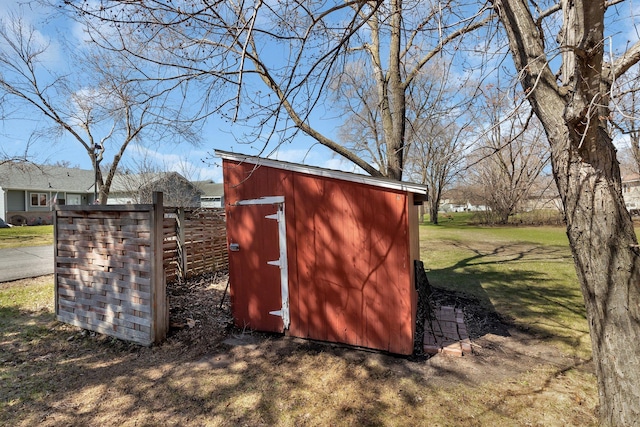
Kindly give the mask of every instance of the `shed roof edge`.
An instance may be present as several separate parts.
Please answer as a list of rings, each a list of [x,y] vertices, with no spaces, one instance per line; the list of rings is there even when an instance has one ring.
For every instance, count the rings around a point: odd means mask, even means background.
[[[394,180],[387,178],[381,178],[330,169],[271,159],[238,153],[234,153],[221,150],[215,150],[216,156],[226,160],[241,162],[270,167],[317,176],[342,180],[356,183],[372,185],[378,187],[391,189],[420,194],[427,194],[429,188],[425,185]]]

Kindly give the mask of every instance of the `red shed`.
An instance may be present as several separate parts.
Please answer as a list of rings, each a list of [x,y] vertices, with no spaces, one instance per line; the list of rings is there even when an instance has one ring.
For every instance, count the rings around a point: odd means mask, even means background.
[[[292,336],[343,343],[402,354],[412,354],[414,342],[417,296],[414,280],[414,260],[419,259],[418,217],[417,206],[426,200],[427,186],[419,185],[221,151],[215,151],[222,158],[229,253],[230,292],[233,315],[236,325],[262,331],[285,332]]]

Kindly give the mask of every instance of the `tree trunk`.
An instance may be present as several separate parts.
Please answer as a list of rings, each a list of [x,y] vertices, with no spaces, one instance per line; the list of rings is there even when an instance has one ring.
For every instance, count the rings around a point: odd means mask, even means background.
[[[378,79],[378,93],[386,148],[387,162],[387,177],[401,181],[404,167],[405,133],[406,103],[406,89],[402,80],[401,62],[402,24],[402,15],[403,11],[402,0],[392,0],[391,5],[391,33],[389,43],[388,71],[384,77]]]
[[[510,213],[506,211],[503,210],[503,211],[498,212],[497,219],[498,224],[501,225],[507,225],[509,221],[509,217]]]
[[[638,425],[640,421],[640,348],[638,341],[640,334],[640,274],[637,244],[632,222],[622,197],[620,173],[615,157],[615,149],[606,133],[602,131],[593,144],[593,149],[586,153],[570,148],[569,161],[557,167],[560,174],[568,176],[567,189],[561,196],[566,200],[565,207],[568,235],[586,306],[594,359],[598,378],[600,405],[600,418],[603,425],[622,426]],[[567,140],[566,144],[575,147],[579,144],[575,141]]]
[[[570,246],[585,302],[599,389],[600,405],[599,414],[602,425],[623,426],[640,425],[640,301],[640,261],[634,227],[623,200],[620,172],[615,149],[608,133],[606,119],[608,115],[606,91],[602,89],[604,1],[562,0],[564,18],[562,43],[572,48],[563,49],[563,85],[559,86],[545,59],[544,43],[525,0],[495,0],[494,4],[507,33],[515,64],[520,73],[522,86],[536,114],[544,126],[551,147],[553,172],[563,203]]]
[[[577,47],[566,52],[562,62],[570,66],[563,70],[563,84],[574,89],[565,96],[564,120],[567,125],[566,140],[556,142],[564,154],[555,165],[558,185],[564,202],[569,241],[585,301],[599,388],[601,422],[605,425],[627,426],[640,425],[640,345],[637,340],[640,335],[640,274],[637,241],[631,217],[626,208],[622,194],[621,177],[615,149],[607,130],[606,118],[609,114],[607,93],[602,91],[604,2],[571,2],[563,0],[565,44]]]
[[[438,207],[439,201],[430,200],[429,202],[430,216],[430,222],[433,224],[438,224]]]
[[[584,140],[578,129],[568,127],[564,141],[555,140],[556,150],[564,152],[554,160],[554,172],[564,205],[568,236],[586,307],[598,384],[600,405],[599,412],[602,425],[621,426],[640,425],[640,346],[637,341],[640,336],[640,266],[636,238],[631,217],[626,209],[621,189],[621,178],[614,147],[609,136],[604,129],[599,129],[593,140]]]
[[[430,212],[430,222],[433,224],[438,224],[438,215],[439,207],[442,195],[443,183],[445,179],[442,176],[442,179],[430,179],[429,192],[429,200],[428,200]],[[424,183],[428,180],[423,176],[422,182]]]

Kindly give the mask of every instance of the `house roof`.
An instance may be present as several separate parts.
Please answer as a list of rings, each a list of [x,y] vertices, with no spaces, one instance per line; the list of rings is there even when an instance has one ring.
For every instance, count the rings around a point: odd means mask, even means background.
[[[94,180],[94,172],[90,170],[47,165],[38,165],[27,163],[15,164],[17,163],[5,163],[0,166],[0,188],[9,189],[39,191],[56,191],[78,193],[87,193],[92,191]]]
[[[428,186],[424,185],[395,180],[387,178],[382,178],[334,170],[271,159],[219,150],[215,150],[215,154],[222,159],[275,168],[317,176],[337,179],[345,181],[371,185],[378,187],[420,194],[427,194]]]
[[[0,166],[0,188],[16,190],[62,192],[78,193],[92,193],[94,188],[94,171],[81,169],[47,165],[5,163]],[[114,176],[110,190],[111,193],[128,193],[161,180],[168,180],[174,177],[192,185],[194,185],[177,172],[159,172],[161,173],[118,174]]]
[[[622,177],[622,181],[623,183],[627,182],[631,182],[640,181],[640,175],[635,173],[631,173]]]
[[[141,173],[137,174],[121,173],[114,175],[110,189],[110,193],[126,193],[139,190],[146,186],[153,184],[159,181],[167,181],[176,178],[192,185],[194,185],[180,174],[176,172],[155,172],[151,173]]]
[[[197,188],[201,190],[204,196],[222,196],[224,193],[224,184],[220,183],[216,183],[211,181],[197,181],[193,183]]]

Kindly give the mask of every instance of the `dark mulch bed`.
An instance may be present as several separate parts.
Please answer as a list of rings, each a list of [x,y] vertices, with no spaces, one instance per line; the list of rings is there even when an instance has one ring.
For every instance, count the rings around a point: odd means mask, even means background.
[[[233,331],[233,322],[230,310],[228,290],[226,288],[228,281],[228,275],[226,271],[219,271],[190,278],[182,282],[167,283],[167,294],[169,299],[170,317],[170,323],[169,340],[177,340],[188,346],[199,346],[203,352],[216,347]]]
[[[183,282],[168,283],[167,288],[170,310],[170,330],[168,340],[177,341],[186,346],[196,347],[202,352],[208,351],[221,345],[223,341],[231,336],[245,332],[240,330],[234,326],[230,308],[227,285],[228,281],[228,271],[221,271],[188,279]],[[509,337],[509,328],[513,327],[511,322],[493,310],[489,309],[476,299],[455,292],[433,287],[432,302],[435,306],[451,306],[463,309],[465,316],[465,322],[472,340],[487,334]]]
[[[450,306],[462,309],[464,313],[465,321],[471,339],[477,338],[490,333],[491,334],[502,336],[509,336],[509,328],[513,327],[511,320],[492,309],[488,308],[478,300],[472,297],[452,291],[434,287],[432,297],[433,304],[436,306]]]

